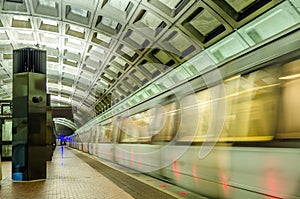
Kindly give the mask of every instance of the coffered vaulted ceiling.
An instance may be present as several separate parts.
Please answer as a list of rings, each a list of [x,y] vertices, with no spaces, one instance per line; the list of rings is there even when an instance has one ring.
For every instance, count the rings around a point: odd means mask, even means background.
[[[47,91],[51,96],[51,106],[73,106],[77,110],[74,115],[77,125],[82,125],[93,117],[125,99],[136,91],[151,83],[154,79],[173,69],[226,36],[280,2],[280,0],[222,0],[218,1],[208,0],[78,0],[0,0],[0,98],[4,100],[12,99],[12,50],[27,47],[33,47],[47,50]]]

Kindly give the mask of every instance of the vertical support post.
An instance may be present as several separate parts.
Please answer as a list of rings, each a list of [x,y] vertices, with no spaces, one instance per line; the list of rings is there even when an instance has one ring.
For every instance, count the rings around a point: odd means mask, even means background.
[[[46,159],[47,161],[51,161],[52,160],[53,152],[53,140],[52,142],[54,132],[53,131],[54,125],[53,127],[52,114],[52,109],[50,105],[50,96],[51,95],[47,94],[47,113],[46,111],[47,116],[47,120],[46,125],[47,123],[46,138]]]
[[[12,179],[16,181],[27,181],[45,179],[46,177],[46,97],[46,51],[30,48],[13,50],[13,127],[12,131],[13,135],[12,148],[13,148],[12,157]]]

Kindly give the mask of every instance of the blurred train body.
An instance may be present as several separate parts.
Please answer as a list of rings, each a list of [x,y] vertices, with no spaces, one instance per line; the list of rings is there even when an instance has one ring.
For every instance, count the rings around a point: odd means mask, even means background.
[[[240,68],[236,73],[224,78],[222,82],[217,81],[208,88],[197,88],[198,78],[188,81],[194,91],[185,93],[179,85],[180,94],[165,93],[125,112],[116,114],[112,117],[89,126],[72,136],[69,142],[70,146],[102,158],[170,182],[210,198],[300,198],[300,119],[300,56],[298,31],[285,39],[286,46],[280,46],[284,48],[294,43],[295,47],[289,51],[283,50],[274,57],[272,44],[278,47],[281,41],[277,41],[240,57],[235,58],[224,64],[223,68],[239,64]],[[267,60],[253,66],[254,60],[265,58]]]

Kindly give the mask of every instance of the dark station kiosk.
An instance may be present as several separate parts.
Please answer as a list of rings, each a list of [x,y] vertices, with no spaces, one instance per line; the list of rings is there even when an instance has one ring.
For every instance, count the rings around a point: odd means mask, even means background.
[[[13,51],[13,97],[12,148],[12,179],[15,181],[29,181],[46,179],[46,130],[46,111],[47,107],[46,82],[46,51],[32,48],[24,48]]]

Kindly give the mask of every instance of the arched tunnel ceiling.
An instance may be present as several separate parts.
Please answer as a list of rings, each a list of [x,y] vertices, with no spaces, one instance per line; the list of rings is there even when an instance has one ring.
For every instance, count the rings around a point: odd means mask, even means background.
[[[0,0],[0,8],[1,12],[0,21],[0,99],[12,99],[12,50],[24,47],[36,47],[47,50],[47,92],[51,94],[51,105],[58,106],[72,106],[78,110],[74,116],[77,125],[83,124],[112,105],[124,99],[159,76],[172,69],[231,33],[281,1],[277,0],[221,0],[217,1],[209,0],[67,0]]]

